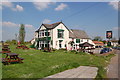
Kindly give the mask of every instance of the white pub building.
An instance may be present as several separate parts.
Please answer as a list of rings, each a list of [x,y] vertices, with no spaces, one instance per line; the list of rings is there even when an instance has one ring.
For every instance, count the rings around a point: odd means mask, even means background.
[[[77,50],[79,48],[79,44],[81,44],[87,42],[93,45],[95,45],[92,41],[88,36],[85,31],[79,30],[69,29],[65,26],[63,22],[56,22],[58,23],[48,24],[42,24],[38,30],[36,32],[35,30],[35,35],[34,39],[35,47],[37,47],[39,49],[44,49],[46,47],[57,49],[62,49],[60,48],[64,49],[62,48],[69,50]]]

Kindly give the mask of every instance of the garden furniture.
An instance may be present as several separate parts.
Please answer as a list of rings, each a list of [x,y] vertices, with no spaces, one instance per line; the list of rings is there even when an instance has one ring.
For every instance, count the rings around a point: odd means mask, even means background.
[[[6,53],[6,57],[2,59],[2,63],[4,64],[8,64],[13,62],[24,63],[21,61],[25,59],[18,57],[18,54],[14,53]]]

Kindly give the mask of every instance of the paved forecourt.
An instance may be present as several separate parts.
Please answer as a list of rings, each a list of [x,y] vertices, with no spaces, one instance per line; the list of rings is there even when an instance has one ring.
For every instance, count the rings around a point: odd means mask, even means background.
[[[47,78],[95,78],[97,74],[98,68],[96,67],[82,66],[80,66],[80,67],[72,69],[71,69],[58,73],[57,74],[46,77]]]

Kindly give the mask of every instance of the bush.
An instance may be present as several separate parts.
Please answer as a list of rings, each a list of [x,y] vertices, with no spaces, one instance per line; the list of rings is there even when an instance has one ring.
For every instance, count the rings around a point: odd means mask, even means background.
[[[66,52],[66,49],[65,48],[62,48],[58,50],[65,50]]]
[[[4,43],[11,44],[12,44],[16,45],[17,43],[17,41],[15,40],[8,40]]]
[[[50,49],[53,51],[57,51],[57,49],[53,48]]]
[[[31,45],[30,44],[30,48],[36,48],[35,45],[35,43]]]
[[[78,51],[74,50],[69,51],[75,53]]]

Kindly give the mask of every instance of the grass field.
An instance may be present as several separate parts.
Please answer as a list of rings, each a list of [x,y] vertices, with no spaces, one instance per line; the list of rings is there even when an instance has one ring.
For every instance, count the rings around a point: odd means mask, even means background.
[[[16,53],[20,55],[18,56],[24,58],[24,63],[19,64],[15,64],[5,65],[2,66],[2,77],[5,78],[41,78],[60,72],[69,69],[81,66],[95,66],[99,68],[97,78],[101,78],[105,77],[105,71],[104,67],[108,64],[110,59],[113,55],[112,54],[107,56],[100,56],[92,55],[84,53],[78,52],[80,53],[73,52],[71,51],[59,50],[51,52],[45,52],[37,50],[30,49],[28,50],[16,49],[15,47],[17,46],[13,45],[10,45],[10,48],[13,53]],[[4,54],[1,56],[5,57],[6,55]]]

